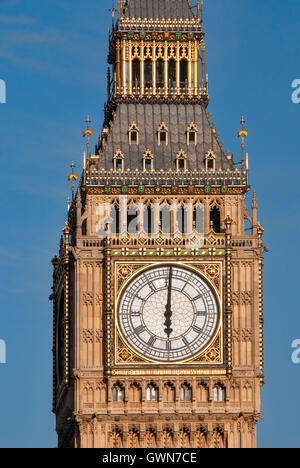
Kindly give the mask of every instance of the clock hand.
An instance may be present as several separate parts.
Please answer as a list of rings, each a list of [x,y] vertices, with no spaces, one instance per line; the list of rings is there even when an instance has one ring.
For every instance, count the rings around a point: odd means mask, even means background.
[[[172,315],[171,304],[172,284],[172,267],[170,267],[169,279],[168,290],[168,296],[165,315],[166,319],[165,323],[164,324],[166,327],[166,329],[164,330],[168,337],[169,339],[173,329],[172,331],[171,324],[172,324],[171,319]]]

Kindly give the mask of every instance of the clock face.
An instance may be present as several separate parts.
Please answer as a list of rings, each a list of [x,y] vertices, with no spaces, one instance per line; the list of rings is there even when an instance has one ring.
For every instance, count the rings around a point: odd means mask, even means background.
[[[216,297],[210,286],[196,273],[184,267],[173,265],[165,265],[152,268],[136,276],[126,288],[121,297],[118,310],[118,320],[121,331],[130,346],[136,351],[151,360],[165,362],[174,362],[189,359],[203,350],[213,338],[219,323],[219,309]]]

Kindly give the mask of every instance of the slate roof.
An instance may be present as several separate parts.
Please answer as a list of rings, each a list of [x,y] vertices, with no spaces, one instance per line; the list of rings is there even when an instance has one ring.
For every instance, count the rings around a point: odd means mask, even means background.
[[[151,19],[194,19],[195,17],[191,8],[189,5],[187,0],[130,0],[130,1],[125,14],[125,18],[134,19],[132,18]]]
[[[143,170],[143,154],[149,149],[154,157],[154,169],[166,171],[170,169],[176,170],[176,154],[183,149],[187,156],[187,167],[188,171],[205,169],[204,157],[209,150],[213,151],[216,157],[216,170],[232,170],[232,166],[227,159],[211,127],[204,107],[200,104],[139,104],[123,103],[118,105],[112,129],[106,146],[100,159],[99,168],[109,170],[113,168],[113,158],[117,151],[121,150],[124,155],[125,170]],[[168,145],[162,144],[158,146],[158,129],[163,121],[168,128]],[[187,145],[187,128],[193,122],[197,127],[197,145],[193,144]],[[139,132],[139,144],[129,144],[129,127],[134,123],[138,126]]]

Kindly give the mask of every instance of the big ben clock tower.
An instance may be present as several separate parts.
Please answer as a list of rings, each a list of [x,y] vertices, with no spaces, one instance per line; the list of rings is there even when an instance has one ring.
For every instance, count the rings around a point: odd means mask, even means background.
[[[109,49],[108,95],[102,132],[93,155],[89,151],[89,141],[93,134],[88,120],[84,133],[88,142],[83,172],[69,210],[58,257],[53,258],[54,385],[53,390],[53,410],[56,415],[59,447],[98,448],[256,448],[256,424],[261,417],[260,390],[264,380],[263,361],[263,229],[257,221],[257,204],[255,191],[252,197],[252,212],[248,213],[245,200],[250,188],[248,181],[248,158],[244,151],[246,134],[244,118],[239,133],[242,144],[240,163],[225,150],[207,110],[209,99],[205,68],[202,5],[194,12],[188,0],[129,0],[118,4],[118,18],[110,32]],[[245,231],[245,220],[251,223],[250,233]],[[72,172],[70,178],[73,183],[77,176]]]

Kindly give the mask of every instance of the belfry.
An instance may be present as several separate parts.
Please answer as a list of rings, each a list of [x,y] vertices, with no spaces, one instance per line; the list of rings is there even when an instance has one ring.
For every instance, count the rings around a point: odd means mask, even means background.
[[[246,197],[250,189],[248,178],[248,156],[245,152],[245,140],[248,134],[243,117],[238,135],[242,144],[241,156],[236,159],[225,150],[207,108],[210,99],[205,68],[205,51],[202,1],[193,9],[188,0],[129,0],[118,2],[118,18],[113,7],[113,23],[109,38],[107,99],[103,126],[93,155],[90,151],[90,140],[93,136],[89,117],[84,134],[87,144],[82,175],[74,174],[74,164],[69,178],[73,185],[72,196],[58,256],[53,259],[53,410],[56,415],[59,447],[84,448],[256,448],[256,424],[261,418],[260,391],[264,381],[263,334],[263,229],[258,222],[256,192],[252,196],[252,212],[247,211]]]

